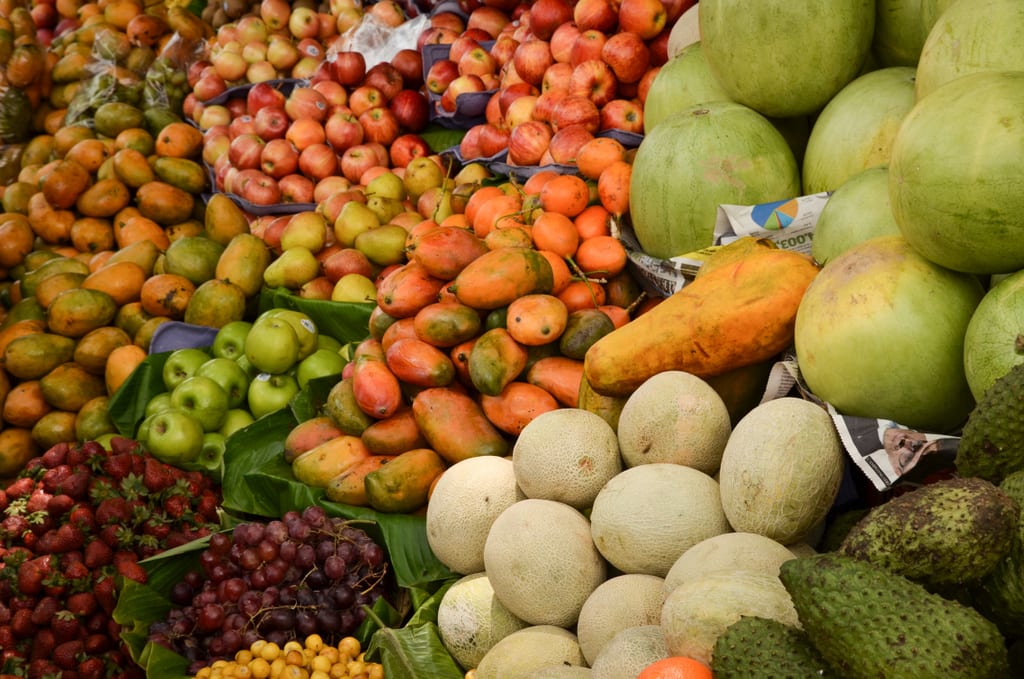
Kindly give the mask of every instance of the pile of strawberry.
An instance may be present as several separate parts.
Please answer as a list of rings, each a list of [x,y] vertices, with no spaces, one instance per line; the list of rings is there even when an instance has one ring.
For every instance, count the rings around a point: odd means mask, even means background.
[[[30,461],[18,478],[0,491],[0,677],[87,679],[145,676],[143,671],[132,662],[119,636],[120,626],[111,618],[122,577],[145,583],[148,574],[138,561],[217,530],[220,492],[210,479],[198,472],[187,472],[156,460],[130,439],[114,438],[109,452],[96,442],[77,444],[60,443]]]

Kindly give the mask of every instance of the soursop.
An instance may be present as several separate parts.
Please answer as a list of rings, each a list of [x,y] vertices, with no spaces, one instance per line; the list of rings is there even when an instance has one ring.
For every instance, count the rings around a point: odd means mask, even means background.
[[[801,679],[807,677],[819,677],[826,679],[836,676],[829,668],[804,631],[771,619],[752,616],[743,616],[716,639],[712,654],[712,669],[715,679]]]
[[[1010,549],[1006,557],[1000,561],[992,572],[982,579],[973,592],[974,605],[981,612],[996,623],[1008,638],[1024,638],[1024,524],[1019,522]],[[1000,484],[999,488],[1024,507],[1024,470],[1009,474]]]
[[[998,379],[984,392],[964,425],[955,460],[955,465],[962,476],[977,476],[998,484],[1008,475],[1024,468],[1024,363],[1016,365]]]
[[[888,679],[1002,679],[1010,676],[1008,653],[1004,639],[996,625],[971,608],[929,592],[921,585],[883,568],[855,558],[833,553],[828,553],[785,561],[780,570],[780,578],[790,594],[808,638],[834,671],[842,677],[884,677]]]
[[[1008,553],[1017,530],[1020,507],[1013,499],[990,482],[977,478],[956,478],[938,481],[896,497],[874,508],[852,527],[836,552],[865,560],[934,589],[976,581],[990,573]]]

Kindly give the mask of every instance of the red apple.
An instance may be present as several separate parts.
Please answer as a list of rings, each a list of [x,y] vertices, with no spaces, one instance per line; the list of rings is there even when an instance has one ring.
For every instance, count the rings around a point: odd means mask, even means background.
[[[381,91],[375,87],[367,85],[360,85],[350,93],[348,106],[357,117],[364,112],[372,108],[386,105],[386,99]]]
[[[228,149],[228,157],[232,165],[240,170],[251,169],[256,169],[260,167],[262,151],[265,145],[264,139],[253,133],[246,133],[232,139]]]
[[[236,51],[227,49],[221,49],[211,56],[213,67],[217,73],[227,82],[232,82],[240,80],[244,77],[248,67],[248,64],[242,56],[240,51]],[[42,7],[47,5],[36,5]]]
[[[612,33],[618,22],[618,15],[611,0],[578,0],[574,8],[573,19],[581,31],[596,30],[605,33]]]
[[[292,215],[268,215],[266,219],[266,224],[263,228],[261,237],[274,254],[281,255],[281,237],[285,227],[289,222]]]
[[[440,105],[443,110],[450,112],[455,112],[457,105],[457,98],[462,95],[477,92],[482,92],[487,89],[482,79],[476,75],[469,74],[467,75],[459,75],[453,80],[441,95]]]
[[[464,54],[474,47],[480,47],[480,42],[475,38],[464,33],[451,43],[447,58],[458,63]]]
[[[342,153],[349,148],[363,142],[364,136],[364,131],[356,116],[349,110],[337,110],[330,114],[324,124],[325,136],[327,141],[337,153]]]
[[[285,111],[292,120],[297,120],[303,118],[310,118],[321,122],[326,119],[328,112],[328,102],[322,93],[310,86],[296,86],[288,96],[285,103]]]
[[[389,61],[383,61],[375,65],[368,70],[364,79],[364,85],[375,88],[381,92],[385,101],[389,100],[402,89],[404,88],[404,79],[401,73]]]
[[[434,62],[429,68],[425,78],[425,85],[428,91],[437,95],[441,95],[447,88],[450,83],[459,75],[457,63],[450,59],[444,58]]]
[[[422,50],[426,45],[439,44],[451,44],[461,33],[461,31],[455,31],[449,28],[443,27],[429,27],[420,33],[417,39],[417,49]]]
[[[502,80],[496,73],[486,73],[480,76],[484,83],[485,89],[487,91],[499,89],[502,85]]]
[[[364,11],[378,20],[384,25],[392,28],[396,28],[402,25],[406,20],[405,14],[401,6],[394,0],[380,0],[369,5]]]
[[[653,38],[665,28],[667,19],[667,11],[661,0],[621,0],[618,12],[618,19],[620,30],[634,32],[638,34],[642,39],[647,40]]]
[[[458,69],[461,75],[474,74],[482,77],[487,74],[495,74],[498,68],[498,64],[492,55],[484,48],[478,45],[475,47],[471,48],[462,55],[458,61]]]
[[[300,60],[301,55],[295,43],[289,38],[277,35],[273,35],[269,40],[267,45],[266,60],[278,70],[284,72],[290,70]],[[333,69],[327,68],[327,76],[333,76]]]
[[[514,53],[512,62],[516,72],[522,80],[539,88],[545,71],[554,61],[548,41],[534,39],[521,43]]]
[[[187,66],[186,77],[190,89],[194,87],[196,82],[197,82],[207,68],[212,66],[212,63],[207,59],[198,59]]]
[[[398,50],[392,58],[391,63],[401,75],[403,79],[403,87],[406,89],[418,89],[423,83],[423,62],[422,55],[419,51],[408,48],[404,48]]]
[[[362,53],[354,51],[339,51],[334,55],[333,62],[335,79],[341,84],[347,87],[355,87],[361,84],[366,73],[366,67],[365,58]]]
[[[530,9],[530,27],[534,35],[541,40],[549,40],[556,29],[560,26],[573,21],[573,4],[568,0],[535,0]]]
[[[382,143],[367,140],[363,143],[369,150],[375,154],[377,161],[377,165],[386,167],[389,161],[389,152],[387,147]]]
[[[319,122],[309,119],[301,119],[292,121],[284,137],[290,141],[301,151],[313,144],[326,142],[326,134],[323,125]]]
[[[506,113],[510,104],[523,95],[531,95],[536,96],[540,94],[538,88],[528,83],[517,83],[498,91],[499,106],[499,110],[502,115]]]
[[[500,35],[491,47],[490,52],[494,58],[499,68],[510,62],[516,49],[520,43],[509,35]]]
[[[570,95],[574,94],[588,96],[598,108],[615,98],[617,91],[617,81],[611,68],[605,61],[598,59],[584,61],[574,68],[570,81],[569,91]]]
[[[541,92],[545,92],[553,90],[560,90],[568,92],[572,74],[574,68],[569,62],[556,62],[549,67],[545,72],[541,85]]]
[[[577,153],[584,144],[594,138],[593,134],[581,125],[572,125],[555,131],[550,141],[548,150],[554,163],[573,165],[576,163]]]
[[[601,51],[608,37],[602,32],[591,29],[584,31],[578,36],[571,49],[569,62],[573,67],[577,66],[584,61],[601,58]]]
[[[586,96],[575,94],[567,94],[553,107],[551,123],[555,131],[571,125],[582,125],[592,133],[596,133],[600,127],[600,112],[593,100]]]
[[[495,7],[484,5],[471,11],[466,21],[466,29],[481,29],[487,33],[491,39],[495,39],[500,34],[502,30],[511,20],[507,12]]]
[[[319,181],[333,175],[338,167],[338,159],[336,151],[333,147],[325,143],[314,143],[302,150],[297,159],[298,167],[302,174],[314,181]]]
[[[657,66],[649,69],[642,77],[638,84],[637,91],[637,97],[642,105],[646,100],[647,94],[661,67]]]
[[[508,128],[503,128],[487,123],[481,128],[479,141],[481,152],[483,157],[491,157],[507,149],[510,133]]]
[[[336,174],[320,180],[315,183],[314,198],[315,202],[321,205],[321,210],[332,223],[337,217],[337,213],[330,213],[326,210],[332,206],[325,205],[331,195],[347,190],[351,188],[351,183],[343,177]]]
[[[239,175],[246,174],[238,179],[241,184],[238,195],[244,199],[256,205],[271,205],[281,202],[281,192],[277,181],[259,170],[243,170]]]
[[[260,108],[253,117],[254,131],[265,141],[285,137],[290,123],[289,117],[283,106],[272,105]]]
[[[437,27],[446,28],[457,33],[462,33],[466,27],[466,23],[463,16],[455,12],[447,10],[443,10],[431,14],[429,18],[429,27]]]
[[[671,28],[667,27],[646,43],[650,52],[650,65],[655,66],[662,65],[668,61],[668,45],[671,34]]]
[[[219,125],[207,130],[203,133],[202,158],[204,162],[211,166],[215,164],[218,158],[227,154],[231,139],[227,131],[227,126]]]
[[[643,107],[635,101],[624,99],[614,99],[601,107],[601,121],[600,126],[601,130],[616,129],[632,133],[643,134]]]
[[[322,269],[325,276],[330,280],[335,283],[345,275],[355,273],[371,278],[377,273],[374,266],[363,252],[353,247],[337,249],[322,262]]]
[[[281,77],[272,64],[265,60],[261,60],[250,64],[246,74],[246,79],[252,83],[266,82]]]
[[[348,98],[348,92],[345,87],[333,79],[317,81],[311,86],[322,95],[327,103],[328,107],[328,115],[336,106],[347,106]]]
[[[553,134],[551,127],[546,123],[539,121],[528,121],[517,126],[511,130],[508,142],[508,159],[511,164],[527,166],[538,165],[542,157],[547,150]]]
[[[519,97],[510,102],[503,118],[504,126],[510,129],[524,122],[535,119],[534,113],[539,96],[527,94]]]
[[[340,168],[343,176],[354,184],[358,184],[360,178],[365,171],[375,166],[380,165],[378,157],[375,151],[366,144],[358,144],[346,150],[342,155],[340,162]]]
[[[260,82],[253,85],[248,91],[246,95],[247,112],[251,115],[256,115],[260,109],[266,106],[278,106],[283,109],[286,97],[281,91],[276,89],[267,82]]]
[[[621,31],[607,38],[601,52],[601,59],[608,64],[619,82],[631,83],[638,82],[650,65],[651,55],[647,45],[638,34],[626,31]]]
[[[301,6],[297,5],[292,7],[288,22],[288,30],[295,39],[299,40],[305,38],[317,36],[319,31],[319,19],[315,10],[307,6]]]
[[[235,138],[241,134],[246,133],[258,134],[253,117],[247,114],[243,114],[232,119],[228,126],[228,133],[231,138]]]
[[[429,145],[420,135],[413,133],[400,134],[392,143],[389,150],[391,168],[405,168],[413,158],[430,156],[432,152]]]
[[[298,170],[299,152],[291,142],[280,137],[267,142],[262,149],[261,156],[260,169],[268,176],[279,179]]]
[[[484,111],[485,121],[492,124],[500,126],[504,126],[504,122],[503,115],[500,108],[500,97],[506,90],[501,88],[495,90],[488,99]]]
[[[214,98],[226,91],[228,87],[226,82],[211,65],[197,81],[192,90],[198,100],[204,102]]]
[[[394,113],[385,106],[379,106],[370,109],[358,116],[359,123],[363,127],[366,140],[389,145],[396,139],[400,131],[400,125]]]
[[[310,203],[314,202],[314,184],[313,180],[303,174],[293,173],[280,178],[277,181],[282,203]]]
[[[552,120],[554,110],[557,104],[568,95],[568,88],[564,89],[552,89],[541,93],[538,97],[533,110],[533,119],[550,123]]]
[[[466,161],[482,157],[483,155],[480,144],[480,135],[484,124],[482,123],[470,127],[463,136],[459,145],[459,152],[462,159]]]
[[[243,115],[248,115],[247,105],[245,99],[241,97],[231,97],[224,103],[233,118],[239,117]]]
[[[410,132],[421,132],[429,122],[429,104],[425,96],[417,89],[402,89],[388,102],[388,106],[398,121],[401,128]]]
[[[678,18],[685,12],[693,6],[697,4],[697,0],[662,0],[666,10],[666,27],[673,26]]]
[[[568,63],[570,60],[572,47],[576,40],[582,32],[576,24],[571,22],[562,24],[555,29],[549,40],[550,50],[555,61]]]

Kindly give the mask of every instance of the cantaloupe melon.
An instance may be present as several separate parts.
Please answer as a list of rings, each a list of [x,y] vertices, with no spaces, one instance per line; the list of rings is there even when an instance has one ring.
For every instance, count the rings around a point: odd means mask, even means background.
[[[442,642],[450,654],[462,668],[468,670],[476,667],[484,656],[496,643],[509,634],[529,625],[513,615],[495,596],[486,573],[481,572],[464,576],[451,585],[442,598],[437,611],[437,625]]]
[[[799,627],[799,620],[790,596],[778,577],[761,572],[740,570],[711,573],[676,587],[666,599],[662,609],[661,624],[669,654],[691,657],[710,666],[714,643],[727,627],[744,615],[770,618],[794,627]]]
[[[657,462],[665,462],[688,466],[708,474],[714,474],[717,470],[731,431],[730,415],[727,406],[716,390],[701,378],[683,371],[664,371],[649,378],[629,396],[620,415],[618,429],[619,446],[624,464],[628,467]]]
[[[787,549],[797,558],[806,556],[810,556],[818,553],[818,550],[810,544],[806,542],[798,542],[787,545]]]
[[[680,585],[697,579],[711,573],[741,569],[756,571],[778,576],[779,568],[783,562],[795,557],[787,547],[772,539],[755,533],[743,532],[733,532],[711,537],[693,546],[682,554],[673,565],[664,579],[663,588],[664,597]]]
[[[670,31],[667,50],[669,60],[687,46],[700,40],[699,19],[699,3],[689,8],[681,14]]]
[[[475,679],[527,679],[533,677],[535,672],[547,667],[560,664],[578,666],[586,666],[575,635],[570,631],[559,626],[549,625],[538,625],[524,628],[510,634],[494,645],[476,668]]]
[[[726,446],[719,475],[723,510],[734,530],[757,533],[786,544],[801,540],[825,517],[837,496],[844,469],[845,456],[833,423],[825,409],[809,401],[794,397],[784,397],[760,404],[737,423]]]
[[[592,675],[591,668],[587,667],[570,665],[564,665],[559,664],[545,667],[534,671],[531,675],[532,679],[590,679]]]
[[[591,675],[593,679],[620,679],[636,677],[643,669],[652,663],[669,656],[664,634],[659,623],[625,628],[616,634],[604,647],[601,652],[591,664]]]
[[[702,540],[732,530],[722,508],[719,485],[711,476],[692,468],[670,463],[652,463],[626,469],[609,481],[595,499],[590,518],[594,544],[607,561],[624,573],[641,573],[663,577],[683,552]]]
[[[588,663],[592,664],[604,647],[618,632],[630,627],[660,623],[664,579],[656,576],[643,574],[624,574],[607,579],[592,592],[581,609],[577,623],[576,632],[581,648]]]
[[[428,544],[438,559],[451,570],[464,575],[484,571],[483,548],[492,522],[505,509],[524,496],[516,485],[512,462],[506,458],[493,456],[480,456],[463,460],[447,468],[437,482],[427,507],[425,520]]]
[[[560,501],[582,511],[589,508],[597,494],[607,481],[622,470],[622,462],[615,430],[600,416],[590,411],[576,408],[562,408],[543,413],[530,421],[519,435],[513,448],[512,461],[516,482],[527,497]]]
[[[484,546],[484,565],[496,596],[513,614],[532,625],[555,625],[568,628],[573,626],[586,599],[606,578],[607,564],[592,541],[589,521],[579,511],[564,503],[540,499],[524,499],[510,506],[494,520]]]

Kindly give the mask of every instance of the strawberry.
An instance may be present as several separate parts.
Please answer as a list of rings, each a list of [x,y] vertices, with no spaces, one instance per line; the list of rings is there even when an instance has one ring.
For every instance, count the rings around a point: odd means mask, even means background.
[[[103,576],[98,578],[94,587],[93,592],[102,610],[108,614],[112,613],[117,603],[116,596],[116,592],[114,579],[109,576]]]
[[[36,632],[36,627],[31,621],[32,611],[26,608],[17,610],[13,613],[10,626],[14,636],[20,639],[31,638]]]
[[[0,539],[15,541],[20,541],[24,534],[31,531],[31,527],[26,517],[19,515],[14,515],[5,517],[0,523]]]
[[[72,584],[76,584],[74,581],[91,584],[91,581],[93,573],[89,567],[85,565],[84,561],[79,559],[62,566],[62,573],[67,580],[72,581]],[[76,589],[81,589],[81,587],[76,587]]]
[[[54,639],[59,643],[79,639],[83,634],[83,630],[75,614],[68,610],[64,609],[59,611],[55,614],[50,622],[50,628],[52,631]]]
[[[133,455],[130,453],[115,453],[108,456],[102,463],[102,469],[105,474],[115,481],[119,481],[126,477],[132,471],[132,459]]]
[[[30,659],[49,659],[59,643],[54,633],[48,627],[42,626],[35,635],[32,640],[30,654]]]
[[[132,439],[116,436],[111,439],[110,443],[112,453],[117,454],[126,453],[139,454],[139,446],[138,442]]]
[[[97,441],[87,441],[78,446],[79,451],[88,458],[91,457],[104,456],[108,453],[103,446]]]
[[[85,502],[80,502],[72,507],[67,518],[67,523],[78,526],[84,533],[90,534],[95,532],[98,528],[98,526],[92,506]]]
[[[95,612],[98,608],[98,604],[94,593],[90,591],[88,592],[81,592],[70,595],[65,602],[68,611],[77,616],[88,616]]]
[[[78,446],[70,446],[67,455],[66,463],[72,466],[89,463],[91,458],[95,456],[94,448],[90,447],[89,444]],[[105,456],[105,451],[101,450],[100,455]]]
[[[61,493],[53,496],[47,508],[50,517],[54,519],[59,519],[65,514],[71,510],[75,503],[75,499],[69,495]]]
[[[169,495],[161,502],[164,510],[168,516],[174,519],[181,519],[191,512],[190,503],[190,499],[183,495]]]
[[[50,658],[40,658],[31,661],[28,667],[26,676],[30,679],[43,679],[51,677],[63,676],[59,667]]]
[[[34,625],[41,626],[47,626],[60,609],[61,605],[57,597],[45,596],[39,599],[32,611],[31,621]]]
[[[51,492],[67,494],[76,500],[82,500],[87,498],[92,475],[87,466],[81,464],[67,467],[69,471],[57,480]],[[45,474],[44,476],[44,486],[45,484]]]
[[[23,563],[19,566],[17,577],[17,586],[22,595],[39,595],[43,590],[44,579],[48,577],[52,571],[51,559],[48,555],[34,558]]]
[[[10,503],[10,499],[5,490],[0,487],[0,513],[6,510]]]
[[[35,488],[29,496],[26,506],[26,511],[31,514],[39,512],[46,512],[53,495],[50,491],[46,490],[45,486],[41,485]]]
[[[14,649],[17,643],[15,636],[11,627],[9,624],[0,625],[0,649]]]
[[[78,664],[78,655],[83,652],[84,646],[82,640],[71,640],[58,645],[54,651],[53,656],[53,661],[60,669],[67,670],[72,670],[76,668]]]
[[[24,477],[15,480],[4,489],[9,498],[14,499],[30,495],[37,485],[37,481],[31,478]]]
[[[61,442],[54,445],[41,455],[41,461],[44,466],[50,469],[66,463],[68,452],[71,447],[68,442]]]
[[[126,578],[134,580],[140,583],[146,583],[148,579],[148,575],[143,567],[138,564],[138,557],[134,552],[126,551],[120,551],[115,553],[114,558],[114,565],[118,574]]]
[[[214,493],[207,491],[202,494],[195,511],[198,516],[197,523],[217,523],[217,513],[220,502]]]
[[[160,461],[147,455],[144,459],[143,478],[143,482],[150,493],[155,495],[169,487],[175,483],[176,479],[171,467]]]
[[[95,570],[101,567],[112,563],[113,559],[113,550],[107,543],[100,539],[93,539],[85,545],[84,560],[85,565],[91,569]]]
[[[91,655],[98,655],[111,649],[114,637],[109,634],[103,633],[92,633],[87,636],[84,641],[84,652]]]
[[[77,668],[79,679],[103,679],[106,675],[106,670],[103,661],[97,657],[88,657],[79,664]]]
[[[97,611],[86,618],[83,625],[87,635],[106,632],[110,618],[106,611]]]
[[[80,528],[70,524],[63,524],[59,528],[48,531],[41,537],[37,546],[37,551],[44,554],[51,553],[63,553],[83,548],[84,542],[84,536]]]
[[[123,498],[117,497],[110,497],[100,502],[95,511],[95,516],[96,520],[99,525],[115,524],[124,525],[128,524],[132,518],[132,512],[128,501]]]

